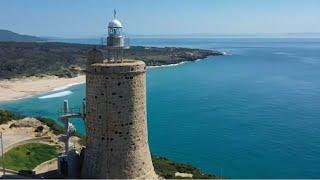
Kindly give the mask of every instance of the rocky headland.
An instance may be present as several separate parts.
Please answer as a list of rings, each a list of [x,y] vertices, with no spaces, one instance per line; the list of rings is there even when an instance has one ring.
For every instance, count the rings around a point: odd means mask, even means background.
[[[85,83],[85,67],[88,51],[95,47],[92,45],[76,44],[45,42],[0,42],[0,101],[6,101],[20,99],[54,90],[61,87],[71,85]],[[185,48],[163,47],[165,48],[134,46],[125,51],[124,57],[128,59],[137,59],[142,60],[150,67],[177,64],[188,61],[193,61],[206,58],[210,56],[218,56],[224,53],[217,51]],[[106,50],[102,47],[97,47],[105,54]]]
[[[93,45],[63,43],[45,42],[0,42],[0,79],[8,79],[12,78],[36,76],[41,77],[45,75],[52,75],[60,77],[72,77],[83,70],[85,67],[88,51],[94,47]],[[197,49],[184,48],[166,47],[162,48],[156,47],[151,47],[133,46],[124,52],[124,58],[131,59],[136,59],[144,61],[149,66],[157,66],[162,65],[175,64],[186,61],[193,61],[199,59],[203,59],[209,56],[214,56],[223,55],[223,53],[217,51]],[[106,54],[106,48],[97,46],[97,48],[102,50],[103,53]]]

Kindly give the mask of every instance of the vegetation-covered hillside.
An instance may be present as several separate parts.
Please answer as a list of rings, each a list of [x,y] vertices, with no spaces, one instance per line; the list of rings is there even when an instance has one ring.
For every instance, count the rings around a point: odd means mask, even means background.
[[[36,42],[0,42],[0,79],[27,76],[56,75],[62,77],[67,77],[72,75],[70,69],[84,69],[88,51],[94,47],[91,45],[60,43]],[[216,51],[182,48],[161,48],[136,46],[131,48],[125,52],[125,58],[138,59],[145,61],[147,65],[160,65],[177,63],[183,61],[190,61],[207,57],[213,55],[221,55],[221,53]],[[102,51],[106,54],[105,50]]]
[[[21,119],[25,116],[23,116],[13,113],[12,112],[0,109],[0,124],[4,124],[12,120],[16,120]]]
[[[30,42],[41,41],[45,41],[45,39],[34,36],[26,35],[19,34],[8,30],[1,30],[0,28],[0,41],[7,41],[24,42]]]
[[[175,174],[176,172],[183,173],[192,174],[192,178],[195,179],[219,179],[221,178],[210,174],[209,174],[201,172],[200,170],[189,164],[175,162],[168,159],[164,157],[154,156],[152,156],[152,159],[155,170],[158,175],[167,179],[172,179],[181,178],[183,177],[176,177]],[[187,179],[191,179],[189,178],[184,178]]]

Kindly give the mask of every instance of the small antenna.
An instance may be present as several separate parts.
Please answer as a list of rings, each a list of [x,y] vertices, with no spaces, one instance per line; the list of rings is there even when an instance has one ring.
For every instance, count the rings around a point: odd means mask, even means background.
[[[114,8],[114,19],[116,19],[116,10]]]

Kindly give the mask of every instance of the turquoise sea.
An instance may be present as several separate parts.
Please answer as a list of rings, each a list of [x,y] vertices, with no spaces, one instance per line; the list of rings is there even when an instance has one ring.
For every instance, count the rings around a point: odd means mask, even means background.
[[[221,39],[197,38],[174,39],[146,38],[144,39],[133,39],[132,43],[136,45],[157,46],[175,46],[223,50],[229,55],[217,57],[210,57],[201,61],[186,63],[178,66],[154,68],[148,69],[147,76],[147,93],[149,137],[151,149],[153,154],[165,156],[171,159],[192,164],[208,172],[232,178],[320,178],[320,39]],[[85,93],[85,85],[82,84],[42,95],[12,102],[2,103],[0,107],[28,115],[52,117],[56,119],[64,99],[68,99],[72,107],[80,107],[82,99]],[[83,123],[79,120],[74,120],[78,131],[84,133]],[[96,42],[94,40],[85,42]]]

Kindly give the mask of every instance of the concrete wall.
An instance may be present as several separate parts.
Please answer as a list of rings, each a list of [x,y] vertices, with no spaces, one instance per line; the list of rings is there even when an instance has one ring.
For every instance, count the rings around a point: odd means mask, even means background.
[[[116,178],[120,179],[135,178],[156,178],[151,159],[148,142],[146,115],[146,102],[145,63],[141,61],[129,61],[127,60],[121,63],[98,63],[87,67],[86,104],[87,147],[82,172],[84,178]]]

